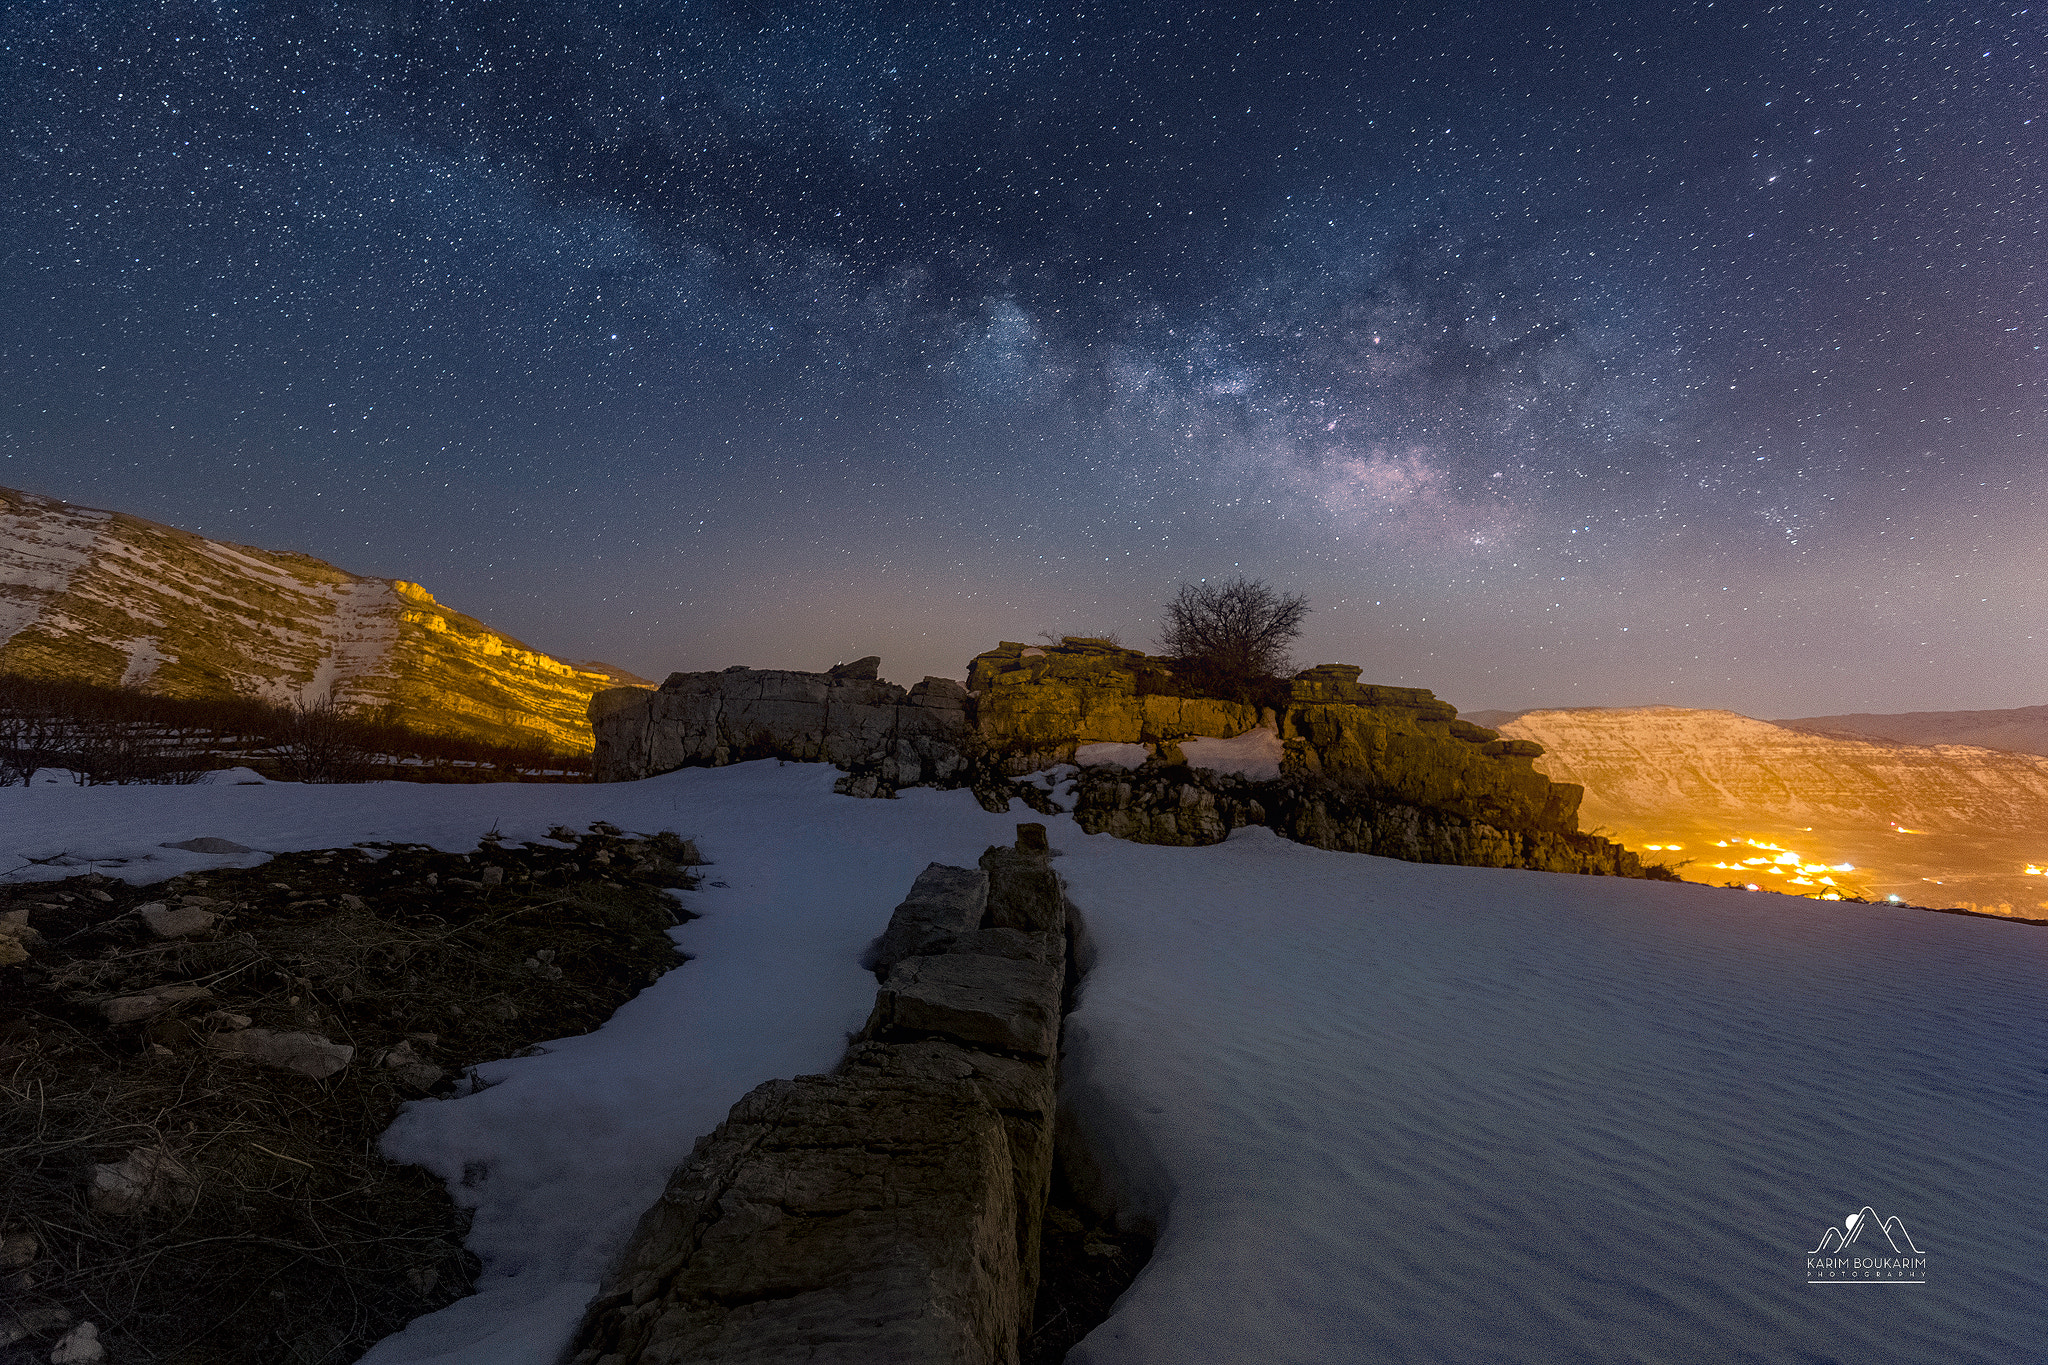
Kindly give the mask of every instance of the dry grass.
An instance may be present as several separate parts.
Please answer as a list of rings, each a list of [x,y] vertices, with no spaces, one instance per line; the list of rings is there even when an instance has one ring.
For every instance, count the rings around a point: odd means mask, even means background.
[[[379,1158],[374,1141],[408,1099],[455,1094],[473,1082],[468,1067],[597,1026],[642,987],[681,961],[665,931],[685,915],[661,888],[687,885],[695,851],[671,834],[637,840],[600,825],[566,848],[486,842],[468,856],[403,845],[288,855],[253,869],[197,875],[141,889],[88,876],[0,890],[0,913],[28,910],[30,958],[0,973],[0,1288],[0,1365],[43,1360],[67,1322],[95,1321],[114,1361],[194,1365],[340,1365],[407,1321],[468,1292],[476,1266],[460,1245],[467,1221],[433,1177]],[[316,1034],[356,1050],[345,1068],[321,1080],[225,1054],[213,1042],[244,1027]],[[175,905],[202,896],[221,920],[198,937],[158,941],[134,911],[145,900]],[[133,1023],[108,1024],[104,1002],[175,984],[207,992]]]

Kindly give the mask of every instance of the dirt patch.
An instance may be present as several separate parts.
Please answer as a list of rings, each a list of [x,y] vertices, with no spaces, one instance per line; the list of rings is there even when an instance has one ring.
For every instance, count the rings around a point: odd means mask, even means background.
[[[0,1365],[47,1360],[56,1340],[93,1323],[112,1361],[216,1365],[341,1365],[412,1318],[469,1293],[477,1266],[461,1245],[468,1218],[425,1171],[384,1162],[374,1143],[406,1101],[468,1093],[476,1065],[598,1027],[639,990],[684,960],[665,931],[690,917],[664,889],[693,886],[694,847],[671,833],[636,838],[602,823],[581,834],[558,828],[551,844],[507,845],[488,835],[470,855],[388,843],[279,856],[256,868],[194,874],[141,888],[93,876],[0,888],[0,1259]]]

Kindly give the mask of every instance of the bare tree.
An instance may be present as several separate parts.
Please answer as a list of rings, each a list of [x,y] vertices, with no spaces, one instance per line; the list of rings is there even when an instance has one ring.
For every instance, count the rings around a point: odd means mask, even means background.
[[[1301,622],[1310,609],[1305,596],[1280,593],[1264,582],[1241,577],[1219,582],[1181,583],[1174,599],[1166,607],[1166,623],[1159,647],[1196,681],[1238,693],[1289,669],[1288,647],[1301,632]]]

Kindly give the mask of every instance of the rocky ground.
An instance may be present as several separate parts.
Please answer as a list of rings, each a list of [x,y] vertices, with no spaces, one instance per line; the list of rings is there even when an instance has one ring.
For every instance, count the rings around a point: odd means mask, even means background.
[[[0,889],[0,1285],[0,1365],[52,1359],[221,1365],[339,1365],[409,1319],[468,1293],[475,1263],[461,1247],[466,1220],[433,1176],[383,1161],[374,1144],[405,1101],[466,1093],[475,1065],[592,1028],[681,959],[665,930],[689,916],[663,888],[689,886],[695,848],[672,833],[637,839],[602,823],[581,834],[557,827],[550,843],[509,846],[488,835],[470,855],[411,845],[373,845],[279,856],[258,867],[194,874],[142,888],[93,875]]]

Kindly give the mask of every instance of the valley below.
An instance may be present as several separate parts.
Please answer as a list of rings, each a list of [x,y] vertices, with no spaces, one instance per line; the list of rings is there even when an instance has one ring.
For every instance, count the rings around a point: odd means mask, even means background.
[[[1553,780],[1584,785],[1581,827],[1606,834],[1647,858],[1676,865],[1683,880],[1713,885],[1739,884],[1809,896],[1827,894],[1826,876],[1841,895],[2048,919],[2048,755],[1950,744],[1915,745],[1808,732],[1723,711],[1644,706],[1534,711],[1507,718],[1484,716],[1506,735],[1536,741],[1546,750],[1535,766]]]

